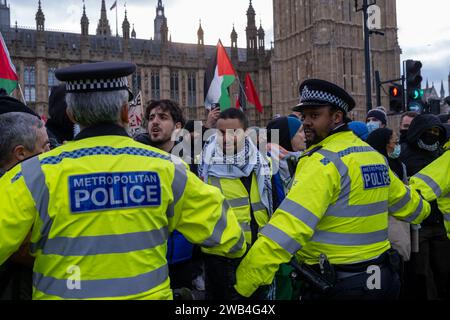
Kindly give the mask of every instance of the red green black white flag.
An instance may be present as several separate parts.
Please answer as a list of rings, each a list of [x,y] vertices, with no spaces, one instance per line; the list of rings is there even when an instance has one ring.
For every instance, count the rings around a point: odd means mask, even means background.
[[[10,56],[3,37],[0,32],[0,87],[7,91],[8,95],[12,93],[16,89],[18,85],[18,78],[16,70],[10,58]]]
[[[205,108],[211,109],[214,104],[220,104],[221,110],[225,110],[232,107],[232,101],[230,97],[229,88],[232,85],[236,78],[236,73],[224,47],[220,41],[218,42],[216,54],[208,65],[205,76],[204,88],[205,96]]]

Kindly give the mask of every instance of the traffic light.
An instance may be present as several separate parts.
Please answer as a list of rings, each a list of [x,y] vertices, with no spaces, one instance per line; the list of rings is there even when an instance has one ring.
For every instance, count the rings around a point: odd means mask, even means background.
[[[424,92],[421,88],[421,84],[423,79],[421,75],[422,63],[419,61],[411,60],[407,60],[405,73],[407,93],[407,107],[408,111],[416,111],[422,113],[424,109],[422,99]]]
[[[403,86],[396,84],[395,84],[389,87],[389,96],[390,110],[396,112],[396,113],[400,113],[404,111],[404,99]]]

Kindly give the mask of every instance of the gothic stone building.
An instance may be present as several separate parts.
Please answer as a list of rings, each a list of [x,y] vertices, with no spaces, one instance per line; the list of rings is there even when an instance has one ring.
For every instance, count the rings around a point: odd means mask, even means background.
[[[40,115],[48,114],[48,98],[51,88],[59,83],[55,76],[55,69],[75,64],[104,61],[131,61],[137,65],[137,72],[130,79],[134,92],[142,91],[143,102],[159,99],[172,99],[178,101],[184,110],[187,119],[206,119],[204,104],[204,77],[207,63],[215,53],[216,47],[204,45],[204,32],[200,23],[197,33],[198,37],[198,44],[174,43],[169,37],[168,20],[161,0],[157,1],[156,14],[154,22],[155,32],[153,38],[148,40],[138,39],[133,25],[132,31],[126,12],[122,27],[121,37],[112,34],[107,15],[105,0],[100,1],[101,11],[95,36],[89,34],[89,20],[84,6],[81,21],[81,34],[48,31],[45,27],[45,15],[40,0],[36,15],[36,28],[30,29],[11,26],[10,15],[10,8],[6,0],[0,0],[0,28],[18,72],[25,99]],[[253,107],[246,109],[252,124],[264,126],[272,115],[271,82],[270,67],[271,51],[265,50],[265,34],[262,26],[258,29],[255,22],[256,13],[251,1],[247,13],[247,26],[246,30],[247,48],[243,49],[237,47],[237,33],[233,26],[230,38],[231,46],[227,49],[239,76],[243,81],[246,73],[250,73],[259,91],[260,98],[265,110],[263,114],[256,113]],[[233,96],[239,94],[239,84],[230,89]]]
[[[205,119],[203,83],[207,63],[215,53],[215,46],[204,45],[204,32],[200,24],[197,44],[173,43],[169,37],[168,21],[165,15],[162,1],[158,0],[154,25],[155,35],[151,40],[137,39],[135,30],[130,30],[130,23],[125,15],[121,37],[112,35],[106,12],[105,1],[101,1],[101,10],[96,35],[88,35],[89,21],[84,10],[81,20],[81,34],[46,31],[45,26],[45,17],[39,0],[36,16],[36,28],[28,29],[11,26],[9,8],[5,0],[0,0],[0,27],[18,71],[26,100],[41,114],[46,114],[49,90],[57,83],[53,72],[58,68],[78,63],[111,60],[123,60],[135,62],[139,68],[131,80],[134,91],[142,90],[144,100],[168,98],[176,100],[184,107],[187,119]],[[237,33],[233,26],[231,36],[231,46],[227,49],[241,80],[249,71],[254,81],[265,109],[264,114],[259,114],[252,108],[246,109],[252,124],[263,126],[276,113],[287,114],[298,101],[298,88],[301,82],[308,78],[319,78],[332,81],[342,86],[352,94],[357,102],[357,107],[351,117],[362,120],[366,112],[364,55],[362,13],[355,11],[353,0],[273,0],[275,45],[273,50],[265,50],[263,27],[257,28],[255,20],[256,13],[251,0],[247,11],[246,48],[237,48]],[[379,70],[383,79],[400,78],[400,50],[397,37],[396,0],[377,0],[380,7],[384,36],[371,35],[371,57],[372,71]],[[382,105],[388,106],[388,98],[382,90]],[[240,92],[236,83],[231,90],[232,96]],[[373,100],[375,104],[375,89],[373,84]]]
[[[272,81],[273,109],[275,113],[286,113],[298,100],[298,88],[302,81],[308,78],[318,78],[333,82],[341,86],[353,95],[357,103],[356,109],[351,116],[355,119],[365,119],[366,111],[366,94],[364,49],[362,12],[355,12],[355,0],[273,0],[274,14],[274,31],[275,43],[272,61]],[[376,106],[375,76],[375,70],[379,70],[383,80],[400,78],[400,56],[401,52],[397,37],[397,26],[396,1],[390,0],[378,0],[377,4],[381,9],[382,30],[385,36],[371,35],[371,53],[373,100],[373,105]],[[388,111],[389,103],[387,95],[382,90],[382,104]],[[360,6],[363,1],[358,1]]]

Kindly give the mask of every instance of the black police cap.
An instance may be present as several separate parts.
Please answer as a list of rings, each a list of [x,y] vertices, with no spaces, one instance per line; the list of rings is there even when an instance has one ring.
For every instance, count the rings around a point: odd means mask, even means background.
[[[355,106],[355,101],[344,89],[328,81],[316,79],[311,79],[303,82],[301,85],[299,90],[300,94],[300,100],[298,105],[293,108],[294,111],[300,111],[306,107],[317,107],[331,105],[341,110],[345,113],[350,112]]]
[[[100,62],[98,63],[92,63],[77,65],[57,70],[54,74],[58,80],[66,82],[66,89],[67,93],[78,93],[101,92],[124,90],[128,90],[130,93],[130,101],[134,98],[128,87],[128,81],[127,77],[136,71],[136,65],[128,62]]]

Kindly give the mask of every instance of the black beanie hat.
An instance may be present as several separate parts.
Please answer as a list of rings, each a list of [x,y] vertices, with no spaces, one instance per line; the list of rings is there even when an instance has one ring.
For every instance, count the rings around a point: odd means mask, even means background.
[[[386,157],[388,156],[386,147],[387,147],[393,134],[392,130],[388,128],[381,128],[375,130],[371,133],[369,135],[366,142],[376,150],[380,153]]]

